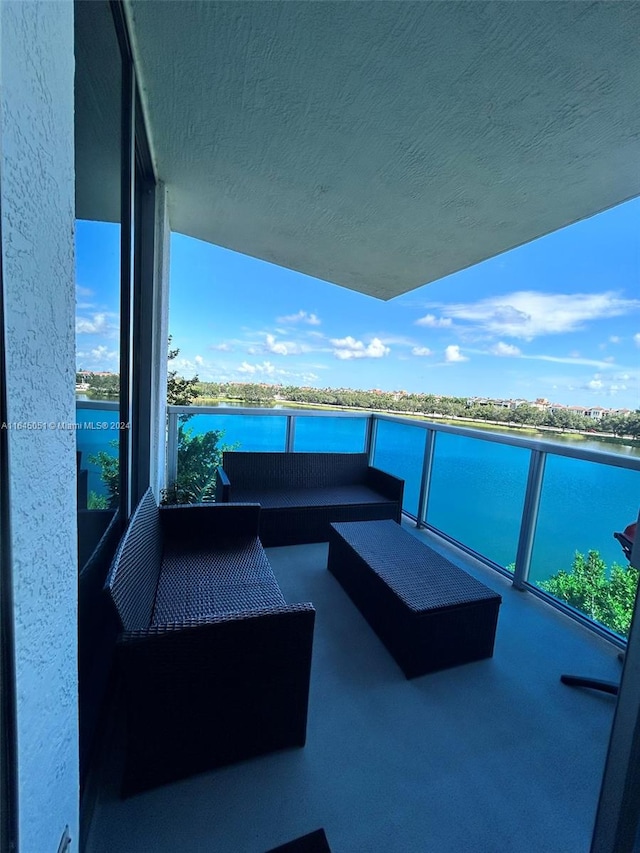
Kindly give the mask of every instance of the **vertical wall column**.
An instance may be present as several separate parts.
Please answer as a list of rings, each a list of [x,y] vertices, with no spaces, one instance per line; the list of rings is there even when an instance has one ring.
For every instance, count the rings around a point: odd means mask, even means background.
[[[63,2],[0,3],[0,194],[6,364],[6,417],[9,494],[10,559],[8,568],[13,582],[13,620],[15,651],[18,817],[20,851],[57,851],[66,828],[77,844],[78,834],[77,566],[75,414],[74,129],[74,50],[73,3]]]
[[[156,497],[160,497],[161,489],[165,487],[167,430],[167,370],[170,261],[170,227],[169,223],[166,186],[159,182],[156,186],[155,250],[154,299],[153,316],[154,320],[151,399],[152,428],[150,481]]]

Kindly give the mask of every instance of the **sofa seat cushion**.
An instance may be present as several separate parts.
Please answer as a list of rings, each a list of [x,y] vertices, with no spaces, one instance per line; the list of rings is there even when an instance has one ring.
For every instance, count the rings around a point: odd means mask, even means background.
[[[159,626],[181,621],[282,605],[286,603],[258,538],[252,537],[223,544],[215,549],[199,547],[177,549],[165,548],[152,619],[152,626]]]
[[[233,500],[240,502],[260,503],[263,510],[274,509],[352,505],[379,503],[389,503],[388,499],[364,485],[348,485],[348,486],[271,489],[233,489]]]

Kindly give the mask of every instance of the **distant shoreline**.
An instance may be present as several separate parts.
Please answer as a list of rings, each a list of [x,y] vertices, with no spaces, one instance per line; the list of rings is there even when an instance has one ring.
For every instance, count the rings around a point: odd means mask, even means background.
[[[373,409],[366,407],[342,406],[335,404],[309,403],[280,400],[276,405],[283,408],[294,409],[304,409],[324,411],[345,411],[381,414],[423,421],[432,421],[496,432],[505,432],[530,436],[539,436],[545,440],[553,436],[569,441],[594,441],[603,444],[640,448],[640,441],[631,437],[619,437],[609,433],[599,433],[549,426],[536,426],[451,416],[444,416],[436,413],[423,414],[393,410]],[[196,406],[219,406],[230,405],[249,408],[275,408],[273,404],[250,404],[238,399],[220,397],[218,398],[201,396],[191,405]],[[103,397],[90,397],[84,392],[76,396],[82,396],[86,402],[114,402],[113,398]]]

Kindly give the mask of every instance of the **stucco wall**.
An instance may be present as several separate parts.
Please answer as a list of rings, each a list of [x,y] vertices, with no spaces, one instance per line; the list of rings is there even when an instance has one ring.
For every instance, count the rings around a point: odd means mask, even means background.
[[[76,658],[77,594],[75,494],[75,434],[57,425],[75,422],[74,246],[73,95],[73,3],[39,2],[0,2],[0,147],[3,267],[6,327],[10,486],[10,511],[17,675],[20,851],[26,853],[56,852],[65,824],[76,843],[78,836],[77,670]]]

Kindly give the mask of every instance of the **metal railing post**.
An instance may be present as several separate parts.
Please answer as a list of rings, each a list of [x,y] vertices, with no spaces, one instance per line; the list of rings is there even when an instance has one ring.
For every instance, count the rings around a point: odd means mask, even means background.
[[[426,434],[419,497],[417,516],[417,528],[426,527],[426,520],[430,488],[434,454],[435,450],[436,432],[432,429],[427,429]]]
[[[529,574],[534,540],[542,489],[544,471],[547,453],[541,450],[532,450],[531,455],[519,538],[513,580],[513,585],[518,589],[524,589]]]
[[[165,488],[169,488],[175,485],[177,478],[178,435],[178,414],[170,411],[167,416],[167,454],[166,477]]]
[[[378,423],[375,414],[371,414],[368,418],[365,440],[365,449],[368,459],[368,464],[372,467],[374,458],[377,433],[377,427]]]
[[[296,420],[295,415],[288,414],[287,417],[287,423],[285,445],[285,452],[289,453],[294,451],[295,431]]]

